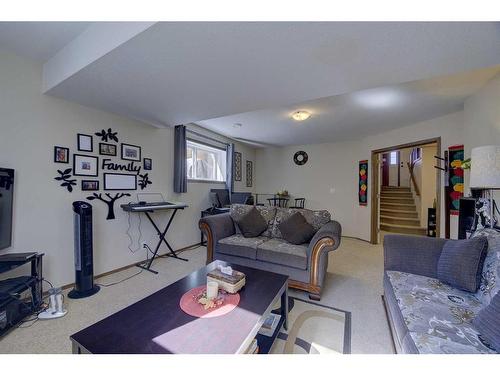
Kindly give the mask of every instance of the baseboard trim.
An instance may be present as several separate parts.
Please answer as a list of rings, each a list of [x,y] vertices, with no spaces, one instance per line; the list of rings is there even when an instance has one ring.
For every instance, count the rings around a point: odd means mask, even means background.
[[[139,261],[141,262],[137,262],[109,271],[94,276],[94,279],[96,279],[114,274],[136,266],[136,265],[145,262],[143,261]],[[195,244],[191,245],[180,249],[175,251],[175,254],[179,254],[183,252],[188,250],[195,249],[201,246],[199,242]],[[75,283],[70,283],[72,284],[67,284],[62,286],[61,289],[64,290],[75,287]],[[170,254],[169,250],[168,252],[162,253],[157,255],[157,257],[160,257],[164,255]],[[48,293],[44,292],[44,295]]]
[[[371,242],[367,240],[362,239],[358,237],[348,236],[341,236],[341,238],[345,238],[358,240],[364,242],[371,244]]]

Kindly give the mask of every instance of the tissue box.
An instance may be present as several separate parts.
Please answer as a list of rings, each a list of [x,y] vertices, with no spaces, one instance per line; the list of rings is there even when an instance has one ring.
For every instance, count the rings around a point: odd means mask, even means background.
[[[207,281],[213,281],[218,283],[220,289],[222,289],[229,293],[233,294],[238,292],[245,284],[246,280],[245,274],[241,272],[233,270],[232,275],[224,274],[218,269],[212,271],[207,274]]]

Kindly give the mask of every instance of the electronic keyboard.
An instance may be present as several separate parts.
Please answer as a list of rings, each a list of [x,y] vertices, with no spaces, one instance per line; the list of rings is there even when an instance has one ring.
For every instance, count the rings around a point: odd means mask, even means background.
[[[123,204],[120,206],[124,211],[133,212],[142,212],[158,210],[177,209],[183,209],[189,206],[185,203],[179,202],[165,202],[167,201],[159,202],[146,202],[140,201],[142,202],[134,203]]]

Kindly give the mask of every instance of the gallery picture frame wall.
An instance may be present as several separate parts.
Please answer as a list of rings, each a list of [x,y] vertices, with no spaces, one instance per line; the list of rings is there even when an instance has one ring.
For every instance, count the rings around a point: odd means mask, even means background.
[[[92,135],[85,134],[81,133],[77,133],[77,150],[80,151],[89,152],[93,152],[93,139]]]
[[[104,143],[100,142],[99,145],[99,153],[100,155],[111,156],[117,156],[117,145],[108,143]]]
[[[99,168],[98,163],[99,159],[97,156],[93,156],[80,154],[73,154],[73,176],[85,176],[98,177],[98,170]]]
[[[125,143],[121,143],[121,159],[124,160],[136,161],[140,162],[142,160],[141,157],[141,147],[139,146],[134,145]]]
[[[82,180],[81,183],[81,190],[84,191],[98,191],[99,189],[99,180]]]
[[[70,152],[69,148],[58,146],[54,146],[54,162],[56,163],[60,163],[69,164],[69,156]]]
[[[73,192],[72,186],[80,186],[81,192],[105,190],[113,191],[137,190],[140,184],[142,190],[152,183],[147,173],[139,174],[141,169],[147,171],[152,171],[152,158],[142,158],[142,147],[132,144],[118,142],[117,133],[109,129],[94,133],[102,138],[95,138],[99,145],[94,149],[93,135],[82,133],[77,133],[76,149],[73,153],[70,148],[57,145],[53,146],[53,163],[70,164],[70,156],[72,160],[73,167],[57,171],[65,176],[68,180],[63,180],[64,183],[71,183],[67,190]],[[106,160],[108,168],[102,167],[102,172],[99,162]],[[81,180],[74,179],[69,180],[72,176],[82,176]],[[114,173],[114,170],[126,171],[131,173]],[[127,162],[120,162],[120,160],[138,162],[139,165]],[[120,146],[120,155],[117,154]],[[103,173],[110,169],[109,173]],[[62,180],[57,176],[56,180]],[[102,181],[100,176],[102,174]]]
[[[121,191],[126,190],[137,190],[137,175],[133,174],[108,173],[107,173],[103,173],[103,180],[104,190],[113,190],[117,191],[117,190]]]

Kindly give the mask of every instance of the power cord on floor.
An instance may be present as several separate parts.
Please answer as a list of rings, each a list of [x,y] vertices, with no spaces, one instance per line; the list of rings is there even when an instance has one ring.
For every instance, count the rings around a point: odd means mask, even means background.
[[[143,272],[143,269],[141,269],[141,270],[134,274],[123,279],[119,281],[107,284],[96,283],[96,285],[100,286],[101,287],[110,287],[119,284],[132,278],[136,276],[137,276]]]
[[[107,284],[96,283],[96,285],[103,287],[110,287],[121,283],[139,275],[140,274],[145,270],[141,268],[141,270],[134,274],[116,282],[111,283]],[[142,246],[147,250],[146,252],[147,258],[145,262],[149,261],[149,253],[154,254],[154,253],[150,247],[146,244]],[[202,246],[199,244],[197,244],[184,249],[182,251],[193,250],[198,248]],[[156,257],[158,258],[164,258],[171,257],[167,254],[162,255]]]

